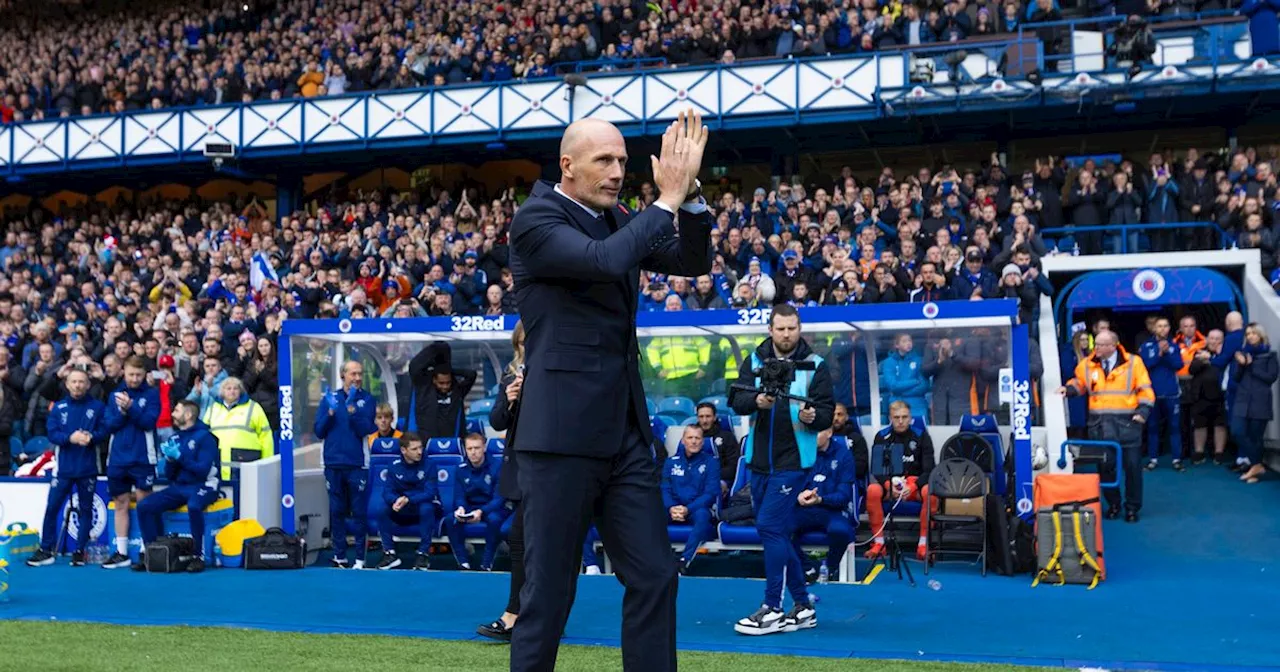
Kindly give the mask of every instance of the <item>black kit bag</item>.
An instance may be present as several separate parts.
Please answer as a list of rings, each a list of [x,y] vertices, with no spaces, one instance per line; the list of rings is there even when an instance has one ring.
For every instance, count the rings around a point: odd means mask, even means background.
[[[171,535],[161,537],[146,545],[144,554],[146,570],[151,573],[173,573],[184,572],[188,564],[195,554],[195,541],[190,537]]]
[[[280,528],[270,528],[261,536],[246,540],[244,544],[244,568],[249,569],[302,569],[306,563],[306,547],[305,540],[286,533]]]

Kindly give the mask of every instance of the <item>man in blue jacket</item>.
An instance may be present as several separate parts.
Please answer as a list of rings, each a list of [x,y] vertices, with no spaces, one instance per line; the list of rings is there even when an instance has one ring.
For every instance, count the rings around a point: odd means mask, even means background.
[[[837,574],[841,560],[849,544],[854,539],[854,528],[849,517],[857,515],[853,489],[858,465],[851,450],[841,442],[833,441],[830,430],[819,433],[818,444],[819,454],[803,488],[797,496],[798,507],[795,516],[795,546],[797,555],[803,560],[805,556],[800,545],[800,536],[809,531],[818,531],[827,534],[829,548],[825,563],[831,576]],[[818,570],[806,568],[806,577]],[[860,445],[865,451],[865,441]]]
[[[165,475],[170,483],[168,487],[153,494],[138,504],[137,513],[144,545],[155,540],[160,533],[163,513],[187,506],[192,538],[195,543],[195,556],[186,567],[190,574],[204,571],[204,510],[219,499],[220,457],[219,442],[206,425],[199,420],[199,406],[194,401],[182,400],[173,408],[172,417],[176,432],[163,445]],[[145,558],[133,565],[134,571],[145,571]]]
[[[365,564],[367,525],[369,455],[365,438],[376,430],[375,415],[377,403],[371,394],[359,387],[363,378],[363,367],[359,362],[351,360],[344,363],[342,373],[342,388],[323,395],[317,411],[313,432],[323,441],[323,456],[326,484],[329,496],[330,527],[334,553],[331,564],[335,567],[363,569]],[[356,547],[354,564],[347,565],[347,518],[351,518]]]
[[[1180,408],[1181,386],[1178,379],[1178,371],[1184,366],[1179,345],[1170,338],[1171,325],[1167,318],[1159,317],[1153,324],[1153,337],[1142,345],[1139,353],[1148,370],[1156,400],[1147,423],[1148,445],[1148,457],[1147,470],[1154,470],[1159,464],[1161,429],[1168,430],[1173,469],[1180,472],[1185,470],[1182,460],[1181,421]]]
[[[684,427],[680,448],[663,466],[662,491],[664,504],[671,523],[692,526],[681,556],[680,573],[685,573],[701,545],[715,536],[711,508],[721,492],[718,459],[711,454],[703,451],[704,442],[703,431],[697,424]]]
[[[762,608],[735,623],[735,632],[751,635],[762,635],[816,627],[816,612],[810,602],[801,564],[792,544],[798,496],[817,457],[817,434],[831,426],[834,410],[831,376],[825,361],[801,337],[800,319],[796,308],[783,304],[774,307],[769,319],[769,338],[763,341],[739,371],[739,379],[748,389],[733,388],[729,404],[738,415],[752,415],[751,429],[744,446],[744,458],[750,473],[750,485],[756,523],[764,550],[766,582]],[[798,370],[786,394],[812,399],[813,404],[787,399],[780,402],[775,396],[749,389],[760,385],[759,373],[763,363],[774,358],[811,364],[814,370]],[[784,579],[794,602],[793,609],[785,614],[781,609]]]
[[[880,374],[881,387],[885,393],[883,403],[887,404],[900,400],[905,402],[910,408],[913,416],[927,418],[928,408],[926,396],[930,389],[929,380],[924,376],[921,357],[913,351],[913,341],[911,335],[903,333],[898,335],[895,341],[895,349],[880,364]]]
[[[375,504],[373,516],[377,522],[384,553],[376,569],[383,570],[395,569],[402,564],[395,550],[392,528],[395,524],[406,525],[417,524],[420,538],[414,570],[424,571],[429,569],[429,551],[439,518],[437,472],[423,461],[424,439],[416,433],[406,432],[399,438],[401,455],[387,470],[381,501]]]
[[[141,357],[134,356],[125,361],[123,382],[105,404],[105,422],[107,430],[111,432],[107,462],[108,493],[115,503],[114,529],[115,533],[115,552],[104,562],[103,567],[109,569],[128,567],[130,563],[128,552],[131,490],[136,490],[136,497],[139,504],[151,493],[156,475],[157,451],[156,425],[160,412],[159,392],[146,382],[146,366]]]
[[[98,462],[97,445],[107,437],[103,403],[87,395],[90,385],[88,374],[80,369],[74,369],[65,377],[69,396],[54,404],[47,419],[47,438],[56,447],[57,459],[47,501],[40,548],[25,562],[32,567],[54,564],[54,546],[58,538],[58,521],[65,503],[75,495],[77,508],[77,549],[72,555],[71,566],[83,566],[92,523]]]
[[[457,562],[462,569],[471,569],[465,542],[465,526],[469,523],[482,523],[486,525],[484,555],[480,568],[483,572],[491,570],[505,523],[509,515],[505,500],[499,492],[500,461],[487,459],[485,438],[479,434],[473,433],[466,436],[464,444],[466,460],[457,470],[454,486],[453,513],[444,518],[444,526]]]

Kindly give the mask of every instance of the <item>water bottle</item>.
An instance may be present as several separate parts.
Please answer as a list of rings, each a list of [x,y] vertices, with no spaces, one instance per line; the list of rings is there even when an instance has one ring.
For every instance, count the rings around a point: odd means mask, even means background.
[[[1078,243],[1075,243],[1073,246],[1071,254],[1073,255],[1071,256],[1079,256],[1080,250]]]
[[[942,587],[942,583],[935,579],[930,579],[927,584],[930,589],[934,591],[940,591]]]
[[[828,567],[825,562],[820,565],[818,576],[818,584],[827,584],[829,581],[829,571]]]

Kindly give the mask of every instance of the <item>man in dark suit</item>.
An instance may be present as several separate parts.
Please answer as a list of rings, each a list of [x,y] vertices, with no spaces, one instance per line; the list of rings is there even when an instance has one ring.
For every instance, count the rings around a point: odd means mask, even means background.
[[[639,350],[635,327],[640,267],[680,276],[699,276],[711,268],[710,228],[713,221],[695,181],[708,135],[699,115],[683,112],[662,137],[661,157],[651,157],[659,200],[637,216],[617,203],[627,160],[625,141],[614,125],[595,119],[578,120],[566,130],[560,149],[561,181],[555,185],[540,181],[515,216],[510,235],[516,296],[526,334],[526,372],[516,448],[519,488],[523,497],[526,583],[521,593],[521,614],[512,638],[511,671],[553,671],[570,604],[570,586],[577,580],[579,553],[587,529],[594,519],[624,585],[622,641],[624,669],[648,672],[675,670],[676,565],[671,550],[639,370]]]

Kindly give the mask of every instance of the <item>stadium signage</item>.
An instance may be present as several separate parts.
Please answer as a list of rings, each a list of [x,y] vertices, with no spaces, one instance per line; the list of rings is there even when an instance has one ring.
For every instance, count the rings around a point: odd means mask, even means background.
[[[738,318],[737,323],[741,325],[768,325],[771,314],[771,309],[767,308],[755,308],[751,309],[743,309],[738,311]]]
[[[1031,413],[1031,394],[1029,381],[1019,381],[1014,383],[1013,412],[1014,439],[1030,441],[1031,437],[1030,419]]]
[[[293,410],[292,389],[292,385],[283,385],[279,387],[280,399],[280,415],[281,439],[292,441],[294,437],[293,432]]]
[[[451,331],[458,332],[503,331],[505,328],[505,320],[500,316],[490,318],[483,316],[453,316],[451,324]]]

